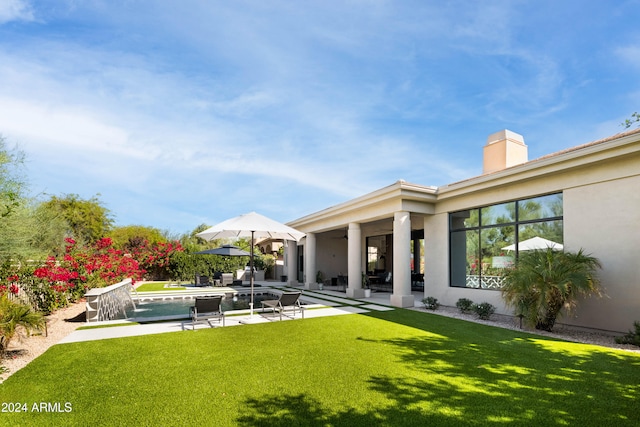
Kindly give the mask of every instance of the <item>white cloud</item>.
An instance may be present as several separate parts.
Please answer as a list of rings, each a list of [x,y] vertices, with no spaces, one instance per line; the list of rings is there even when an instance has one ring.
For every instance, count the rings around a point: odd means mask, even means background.
[[[85,150],[94,152],[98,154],[108,151],[129,157],[142,157],[147,154],[131,148],[128,144],[128,136],[125,130],[106,124],[80,108],[72,108],[67,105],[49,105],[36,104],[17,99],[0,98],[0,128],[33,142],[33,149],[41,150],[53,143],[60,150]]]
[[[24,0],[2,0],[0,3],[0,24],[1,24],[13,21],[33,21],[34,19],[33,11],[28,1]]]
[[[144,215],[143,210],[154,211],[154,221],[191,221],[208,214],[200,205],[216,206],[211,211],[224,216],[228,209],[253,210],[261,206],[288,212],[321,208],[390,184],[402,178],[418,184],[439,185],[467,178],[480,171],[483,140],[490,132],[524,123],[544,137],[561,133],[563,127],[584,128],[583,122],[602,123],[603,108],[584,111],[582,107],[602,102],[593,91],[601,87],[614,94],[610,71],[595,61],[583,61],[582,47],[597,45],[638,66],[640,53],[632,43],[615,51],[615,40],[634,40],[615,32],[625,25],[600,20],[611,29],[611,42],[602,38],[606,31],[589,33],[559,31],[543,8],[527,1],[515,7],[510,1],[465,2],[353,0],[339,4],[314,0],[303,5],[275,0],[266,3],[197,1],[189,3],[115,0],[83,2],[57,0],[49,2],[5,2],[0,7],[1,19],[43,20],[37,27],[7,26],[0,41],[0,132],[31,151],[50,191],[109,194],[113,209]],[[628,78],[623,98],[639,91]],[[551,45],[559,39],[566,51]],[[609,98],[601,105],[615,105]]]

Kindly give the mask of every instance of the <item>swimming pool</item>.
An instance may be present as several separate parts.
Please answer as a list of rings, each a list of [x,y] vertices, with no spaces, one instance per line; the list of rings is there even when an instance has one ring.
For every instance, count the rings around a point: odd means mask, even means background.
[[[143,319],[160,317],[171,318],[188,318],[190,314],[190,307],[194,306],[195,296],[186,296],[182,297],[166,297],[163,299],[146,298],[134,300],[136,307],[135,311],[129,304],[125,310],[127,319]],[[234,297],[228,295],[223,297],[221,305],[223,312],[234,310],[240,310],[249,309],[250,299],[250,295],[243,293]],[[254,293],[254,310],[261,307],[260,301],[271,299],[278,299],[279,295],[263,292],[259,293]]]

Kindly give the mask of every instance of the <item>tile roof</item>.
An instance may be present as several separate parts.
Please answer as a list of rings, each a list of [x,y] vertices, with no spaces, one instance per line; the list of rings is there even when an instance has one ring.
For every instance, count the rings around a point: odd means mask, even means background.
[[[576,151],[608,142],[632,135],[636,134],[640,134],[640,126],[639,128],[619,133],[599,140],[598,140],[572,147],[548,154],[528,161],[522,164],[516,165],[499,170],[475,176],[438,187],[440,189],[442,189],[454,186],[483,177],[485,177],[500,173],[507,170],[524,166],[532,163],[559,156],[568,153]]]
[[[620,133],[598,140],[572,147],[552,153],[545,155],[529,161],[528,163],[536,161],[553,157],[567,153],[580,150],[588,147],[595,146],[601,144],[624,137],[635,134],[640,134],[640,128]]]

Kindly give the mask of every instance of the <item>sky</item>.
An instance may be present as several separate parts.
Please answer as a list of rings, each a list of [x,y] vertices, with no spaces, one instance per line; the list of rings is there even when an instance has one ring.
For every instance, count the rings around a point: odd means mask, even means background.
[[[530,159],[623,132],[622,122],[640,108],[640,0],[394,0],[223,1],[215,0],[0,0],[0,132],[6,144],[23,150],[30,192],[37,198],[75,194],[87,200],[97,195],[118,226],[145,225],[175,234],[188,233],[201,224],[211,225],[252,210],[284,223],[404,180],[427,186],[441,186],[482,174],[482,150],[488,135],[506,128],[524,136]]]

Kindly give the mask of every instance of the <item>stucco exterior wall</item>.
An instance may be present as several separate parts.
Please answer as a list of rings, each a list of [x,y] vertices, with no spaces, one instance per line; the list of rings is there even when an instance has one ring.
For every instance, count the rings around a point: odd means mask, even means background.
[[[331,234],[319,234],[316,241],[317,245],[316,255],[317,259],[316,268],[322,272],[325,280],[329,280],[334,277],[336,277],[340,274],[347,275],[348,267],[347,245],[340,234],[333,233]],[[314,279],[316,272],[312,272]]]
[[[519,165],[440,187],[422,186],[400,180],[393,184],[357,198],[296,220],[288,224],[306,233],[317,233],[317,264],[329,277],[348,270],[358,273],[365,270],[366,250],[366,236],[396,234],[392,221],[400,211],[410,213],[412,230],[424,229],[425,295],[436,297],[442,304],[454,306],[459,298],[468,298],[477,303],[488,302],[497,307],[497,314],[513,314],[513,308],[504,306],[500,291],[449,287],[449,213],[467,209],[562,192],[564,209],[564,244],[566,249],[574,251],[581,248],[599,258],[603,265],[600,276],[607,295],[601,299],[587,299],[579,303],[576,317],[562,317],[559,323],[624,333],[640,318],[640,262],[635,259],[640,256],[640,172],[640,129],[572,148]],[[352,222],[361,229],[360,252],[350,262],[346,243],[341,238]]]
[[[563,323],[577,324],[581,326],[625,332],[633,327],[632,321],[640,319],[640,244],[640,176],[612,180],[568,189],[564,193],[564,233],[566,250],[576,251],[581,248],[599,259],[603,266],[599,275],[606,294],[605,298],[590,298],[580,302],[576,313],[577,317],[562,319]]]
[[[633,320],[640,320],[640,260],[640,197],[640,179],[638,166],[640,162],[638,155],[631,155],[616,161],[602,162],[569,170],[559,170],[522,181],[515,180],[503,186],[492,186],[450,198],[445,197],[436,206],[436,215],[425,218],[425,271],[425,296],[435,296],[442,304],[453,306],[459,298],[468,298],[475,302],[489,302],[497,307],[497,313],[512,314],[514,310],[504,305],[499,291],[449,287],[449,254],[448,213],[461,210],[561,191],[563,195],[564,217],[564,244],[566,250],[576,251],[581,248],[599,259],[604,266],[599,275],[607,295],[603,298],[589,298],[579,303],[574,315],[559,318],[558,323],[617,332],[625,332],[633,327]]]
[[[491,290],[454,287],[449,287],[449,238],[448,213],[443,212],[429,217],[425,217],[425,284],[424,293],[425,297],[430,296],[437,298],[440,304],[455,307],[456,302],[461,298],[467,298],[476,303],[488,302],[496,307],[496,313],[503,314],[512,314],[512,310],[505,306],[499,291]]]

